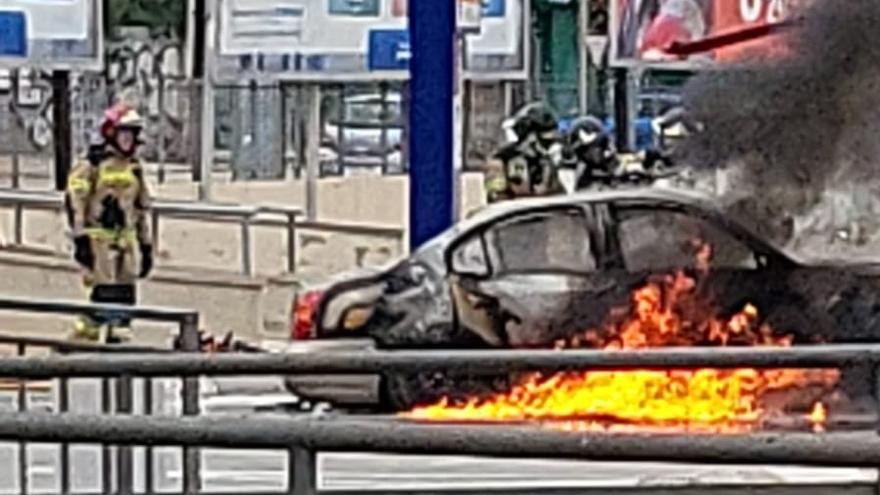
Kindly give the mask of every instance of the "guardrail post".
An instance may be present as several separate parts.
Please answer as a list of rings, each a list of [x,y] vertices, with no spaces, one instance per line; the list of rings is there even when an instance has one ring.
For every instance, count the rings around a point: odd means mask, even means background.
[[[872,369],[873,375],[874,389],[873,391],[874,399],[879,412],[880,410],[880,365],[875,364]],[[880,494],[880,479],[879,477],[875,486],[875,493]],[[878,430],[876,434],[880,435],[880,430]]]
[[[146,445],[144,456],[144,495],[151,495],[155,492],[154,475],[154,451],[152,445]],[[143,402],[143,414],[150,417],[153,413],[153,389],[154,383],[152,379],[148,377],[144,379]]]
[[[200,490],[200,459],[199,449],[191,447],[183,447],[183,489],[185,494],[190,495],[197,494]],[[200,352],[200,344],[197,314],[192,314],[181,320],[179,334],[183,352]],[[183,415],[198,415],[200,411],[199,402],[199,376],[183,378],[182,395]]]
[[[14,243],[19,246],[23,244],[23,206],[19,203],[17,203],[14,208]],[[12,156],[12,188],[16,190],[20,188],[20,156],[15,152]]]
[[[103,444],[101,450],[102,475],[101,490],[102,495],[108,495],[113,493],[112,462],[112,454],[111,447],[107,444]],[[111,403],[110,378],[103,377],[100,383],[100,392],[101,410],[104,415],[109,415],[111,412]]]
[[[297,213],[289,212],[287,214],[288,219],[287,236],[287,264],[288,272],[292,274],[296,272],[296,260],[297,248],[296,241],[297,243],[296,234],[296,219]]]
[[[60,450],[60,464],[59,468],[60,474],[60,487],[61,493],[70,493],[70,443],[62,443]],[[60,413],[67,413],[69,409],[69,381],[67,377],[59,377],[58,402],[58,409]]]
[[[119,445],[117,453],[117,495],[132,495],[134,492],[133,479],[133,458],[132,447],[129,445]],[[130,415],[132,412],[133,393],[132,388],[132,379],[131,375],[124,375],[116,380],[116,412],[119,414]]]
[[[21,495],[25,495],[29,492],[28,473],[28,464],[27,445],[23,440],[19,444],[19,487]],[[19,380],[17,394],[18,412],[27,412],[27,392],[25,380]],[[17,356],[23,356],[26,354],[26,345],[21,343],[17,347]]]
[[[289,449],[288,476],[288,492],[292,495],[317,495],[316,470],[316,455],[314,451],[304,446],[296,446]]]
[[[251,241],[250,218],[245,218],[241,224],[241,241],[242,263],[242,271],[245,276],[251,276],[253,272],[251,250]]]
[[[154,208],[151,211],[151,227],[152,241],[154,253],[158,256],[159,242],[159,211]]]

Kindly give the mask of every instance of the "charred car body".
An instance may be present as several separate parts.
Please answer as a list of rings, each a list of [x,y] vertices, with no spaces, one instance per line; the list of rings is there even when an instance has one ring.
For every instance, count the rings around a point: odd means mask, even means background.
[[[793,337],[796,343],[871,341],[880,337],[880,293],[876,279],[878,266],[802,262],[750,232],[701,196],[653,188],[597,192],[497,203],[447,231],[387,270],[333,284],[320,293],[303,294],[297,304],[295,339],[318,339],[332,347],[332,339],[369,339],[377,348],[402,348],[547,347],[575,333],[602,326],[613,309],[630,304],[630,295],[650,278],[682,270],[700,277],[719,315],[732,315],[747,305],[754,305],[765,323]],[[446,395],[473,394],[476,388],[504,386],[507,377],[467,377],[433,373],[417,376],[381,376],[380,397],[396,408],[407,408]],[[701,262],[694,254],[695,240],[713,246],[711,269],[698,276]]]

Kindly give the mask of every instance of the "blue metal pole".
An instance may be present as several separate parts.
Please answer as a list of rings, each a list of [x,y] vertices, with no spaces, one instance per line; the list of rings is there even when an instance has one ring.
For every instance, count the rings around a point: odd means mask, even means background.
[[[454,224],[453,138],[454,41],[456,17],[456,2],[452,0],[408,0],[411,57],[410,64],[410,89],[411,93],[409,146],[410,166],[410,245],[413,250]]]

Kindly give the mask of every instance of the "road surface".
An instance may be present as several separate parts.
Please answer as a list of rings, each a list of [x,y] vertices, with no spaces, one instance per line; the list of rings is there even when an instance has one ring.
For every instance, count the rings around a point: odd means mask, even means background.
[[[776,485],[784,483],[812,484],[873,483],[878,479],[875,470],[761,467],[749,466],[694,466],[690,465],[543,461],[539,460],[507,460],[444,456],[399,456],[362,453],[325,453],[318,456],[318,486],[324,490],[432,489],[488,488],[525,489],[533,488],[626,487],[667,485],[741,484]],[[212,491],[283,491],[286,486],[286,453],[278,451],[240,451],[204,450],[203,455],[203,488]],[[59,447],[46,445],[28,446],[30,492],[57,492],[60,488]],[[95,446],[71,446],[71,480],[73,491],[100,491],[101,471],[101,449]],[[180,448],[163,448],[155,451],[153,479],[157,490],[181,490]],[[19,493],[18,445],[0,443],[0,494]],[[209,411],[238,412],[252,408],[254,404],[282,401],[284,396],[263,394],[259,396],[242,396],[202,399]],[[94,382],[79,380],[71,383],[70,406],[74,412],[98,412],[99,387]],[[156,384],[157,413],[173,413],[178,406],[176,389],[170,382]],[[30,395],[30,408],[53,409],[53,393],[35,392]],[[144,449],[138,447],[135,451],[135,487],[140,490],[144,485]],[[16,408],[15,393],[3,391],[0,395],[0,409]],[[141,404],[135,400],[135,411],[141,410]]]

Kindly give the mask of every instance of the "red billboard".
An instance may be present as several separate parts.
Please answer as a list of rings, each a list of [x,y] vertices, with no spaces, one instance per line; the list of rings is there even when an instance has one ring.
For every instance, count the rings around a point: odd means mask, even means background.
[[[616,65],[639,65],[643,64],[678,65],[689,67],[735,60],[745,56],[778,54],[784,47],[773,29],[788,18],[808,0],[614,0],[612,4],[612,55]]]

